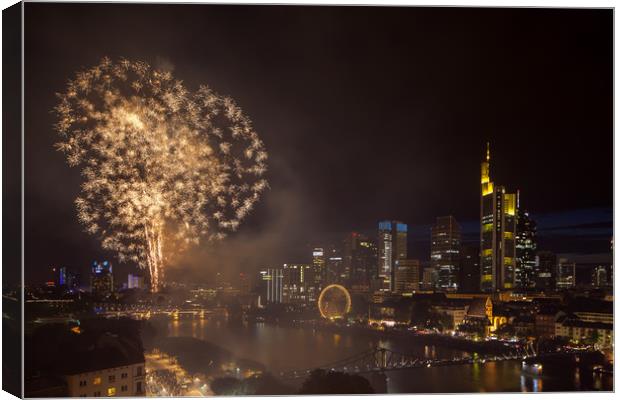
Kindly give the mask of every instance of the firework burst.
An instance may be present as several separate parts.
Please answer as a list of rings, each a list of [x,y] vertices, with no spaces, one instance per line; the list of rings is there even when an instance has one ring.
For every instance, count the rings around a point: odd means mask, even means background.
[[[55,147],[66,155],[68,165],[81,167],[84,180],[79,197],[75,200],[79,219],[87,232],[100,237],[103,248],[117,252],[120,262],[132,262],[149,270],[152,290],[157,291],[164,282],[164,266],[172,255],[202,240],[218,240],[236,229],[253,207],[267,183],[263,177],[266,170],[267,153],[250,121],[230,98],[220,96],[204,85],[192,93],[168,72],[152,69],[147,63],[122,59],[115,63],[105,57],[98,65],[76,74],[75,78],[69,81],[65,92],[58,95],[60,101],[55,110],[58,120],[55,127],[61,138]]]

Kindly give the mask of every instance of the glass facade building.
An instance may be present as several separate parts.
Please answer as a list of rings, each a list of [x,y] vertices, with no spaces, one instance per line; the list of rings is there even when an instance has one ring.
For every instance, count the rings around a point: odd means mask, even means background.
[[[431,267],[436,271],[437,277],[436,289],[443,291],[457,291],[458,287],[460,258],[459,258],[461,243],[461,229],[454,216],[445,216],[436,218],[436,223],[431,229]]]
[[[378,277],[383,280],[383,291],[395,291],[394,280],[396,261],[407,258],[407,225],[398,221],[380,221],[378,227]]]
[[[481,164],[480,240],[481,291],[490,292],[506,290],[511,290],[515,284],[516,254],[515,240],[516,228],[516,194],[506,192],[505,187],[494,185],[490,175],[490,151],[487,143],[487,152],[485,160]]]

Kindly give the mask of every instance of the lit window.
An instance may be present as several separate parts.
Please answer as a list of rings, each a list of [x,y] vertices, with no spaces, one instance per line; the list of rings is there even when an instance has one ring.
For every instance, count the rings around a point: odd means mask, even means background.
[[[96,377],[95,379],[94,377],[93,384],[96,385],[102,384],[101,383],[101,377]]]
[[[114,387],[109,387],[107,390],[107,395],[110,396],[115,396],[116,392],[116,388]]]

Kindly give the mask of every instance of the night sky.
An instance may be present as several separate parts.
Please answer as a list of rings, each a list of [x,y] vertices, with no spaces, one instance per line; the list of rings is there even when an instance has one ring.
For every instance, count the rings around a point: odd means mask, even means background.
[[[77,70],[96,64],[102,57],[139,59],[170,70],[192,90],[203,84],[235,99],[253,121],[270,154],[268,178],[271,188],[238,232],[221,244],[197,247],[175,266],[171,276],[202,280],[212,278],[213,272],[251,271],[275,263],[308,261],[307,246],[317,241],[334,239],[351,230],[373,233],[379,219],[398,219],[410,224],[410,255],[425,261],[429,258],[430,226],[437,216],[453,214],[463,225],[465,242],[478,240],[480,166],[487,141],[491,143],[492,177],[496,183],[521,192],[521,203],[540,223],[540,248],[568,254],[580,263],[611,262],[613,187],[613,42],[612,10],[485,9],[345,7],[63,4],[27,3],[25,16],[26,282],[42,282],[50,265],[67,265],[85,274],[92,260],[115,257],[101,250],[97,239],[83,232],[76,219],[74,202],[81,181],[78,168],[70,168],[52,146],[57,138],[53,130],[55,97]],[[115,271],[119,280],[134,266],[118,265]]]

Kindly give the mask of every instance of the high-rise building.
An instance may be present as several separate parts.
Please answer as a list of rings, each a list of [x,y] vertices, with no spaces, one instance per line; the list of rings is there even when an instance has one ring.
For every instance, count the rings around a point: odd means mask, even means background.
[[[395,291],[398,293],[410,293],[420,289],[420,264],[419,260],[411,259],[403,259],[401,260],[397,260],[397,264],[395,268]]]
[[[512,289],[515,283],[516,250],[515,245],[516,221],[516,194],[506,193],[506,189],[502,186],[495,186],[490,175],[490,150],[487,142],[487,151],[485,160],[481,164],[481,220],[480,238],[481,258],[480,262],[481,268],[481,290],[487,292]]]
[[[480,291],[480,259],[479,248],[476,246],[464,246],[461,247],[460,256],[460,268],[459,291],[466,293],[476,293]]]
[[[57,281],[57,286],[67,291],[74,291],[78,289],[79,285],[79,278],[77,274],[72,270],[66,267],[61,267],[59,268],[55,268],[58,273],[56,283]]]
[[[461,244],[461,230],[459,225],[453,216],[445,216],[436,218],[436,223],[431,229],[431,267],[435,269],[437,276],[437,285],[436,289],[443,291],[455,291],[458,289],[459,265],[459,256]]]
[[[564,258],[560,258],[557,265],[556,289],[561,290],[574,288],[576,284],[576,267],[575,263],[568,260]]]
[[[373,275],[377,264],[377,250],[375,242],[371,240],[366,236],[356,232],[352,232],[347,235],[344,242],[344,248],[343,257],[344,269],[346,277],[345,283],[352,285],[361,285],[368,286]]]
[[[260,271],[260,294],[259,303],[264,304],[283,303],[283,273],[282,269],[268,268]]]
[[[342,251],[342,247],[337,245],[332,244],[326,247],[325,255],[326,277],[325,285],[336,283],[342,283],[342,277],[344,273],[344,265]]]
[[[325,252],[323,247],[316,247],[312,249],[312,265],[314,281],[314,285],[320,292],[326,280],[326,271]]]
[[[594,268],[592,274],[592,286],[596,288],[604,288],[608,286],[607,271],[607,270],[604,265],[599,265]]]
[[[380,221],[378,228],[378,277],[383,279],[384,285],[383,291],[394,291],[394,277],[396,261],[407,258],[407,225],[398,221]]]
[[[133,274],[128,274],[128,278],[127,287],[129,289],[144,289],[145,287],[144,281],[144,277],[139,275]]]
[[[520,208],[519,191],[517,191],[517,216],[516,239],[515,244],[516,248],[515,281],[515,287],[524,290],[533,289],[536,285],[536,251],[537,247],[536,236],[536,223],[530,216],[528,212]]]
[[[282,302],[290,304],[306,304],[316,300],[316,299],[309,297],[309,288],[314,286],[314,278],[311,266],[307,264],[284,264],[282,270],[283,277],[282,294]]]
[[[436,287],[437,283],[437,271],[432,267],[427,267],[422,269],[422,273],[421,290],[432,290]]]
[[[91,268],[90,284],[92,293],[99,296],[105,296],[110,295],[114,291],[113,280],[113,271],[112,264],[107,261],[100,262],[94,261]]]
[[[555,289],[555,287],[557,268],[557,258],[554,253],[547,251],[539,251],[536,255],[536,268],[535,272],[536,278],[536,289],[546,291]]]

